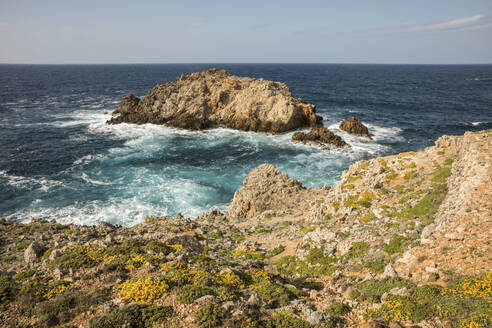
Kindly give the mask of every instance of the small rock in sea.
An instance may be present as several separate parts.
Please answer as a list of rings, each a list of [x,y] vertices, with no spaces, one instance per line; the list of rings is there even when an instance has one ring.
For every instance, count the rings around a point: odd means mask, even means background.
[[[293,133],[292,140],[296,142],[311,143],[315,144],[325,149],[330,149],[330,146],[334,146],[339,148],[347,146],[347,144],[341,137],[336,135],[328,129],[324,127],[312,127],[308,133],[300,132]]]
[[[345,120],[340,124],[339,128],[342,130],[355,135],[367,137],[367,138],[372,139],[372,135],[370,134],[369,133],[368,128],[359,120],[354,117],[350,117],[352,118]]]

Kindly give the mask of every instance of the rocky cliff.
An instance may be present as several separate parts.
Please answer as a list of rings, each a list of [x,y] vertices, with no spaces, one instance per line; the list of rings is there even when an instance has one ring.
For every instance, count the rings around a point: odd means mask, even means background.
[[[150,217],[140,224],[130,228],[101,223],[97,226],[64,225],[39,219],[23,224],[0,220],[0,316],[3,327],[59,326],[63,327],[359,327],[490,327],[492,292],[491,224],[492,218],[492,131],[483,131],[456,137],[444,136],[424,151],[403,153],[355,163],[342,174],[340,183],[332,188],[308,189],[270,165],[262,165],[252,171],[236,193],[227,213],[212,211],[193,219],[184,218]]]
[[[200,72],[184,75],[172,82],[157,85],[151,89],[142,100],[131,94],[125,96],[115,112],[116,116],[110,119],[107,123],[116,124],[124,122],[137,124],[146,123],[163,124],[174,127],[187,129],[198,130],[214,127],[224,127],[241,130],[274,133],[279,133],[299,128],[320,125],[320,118],[315,115],[315,106],[293,97],[289,89],[284,83],[244,77],[233,76],[224,70],[210,69]]]

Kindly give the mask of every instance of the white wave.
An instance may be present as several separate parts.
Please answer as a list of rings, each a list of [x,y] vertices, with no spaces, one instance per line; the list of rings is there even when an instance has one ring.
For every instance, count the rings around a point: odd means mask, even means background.
[[[73,162],[73,165],[85,165],[95,160],[97,160],[103,158],[104,156],[100,154],[96,155],[87,155],[82,157],[78,159]]]
[[[482,124],[486,124],[488,122],[472,122],[470,123],[474,126],[478,126]]]
[[[89,178],[86,173],[82,173],[81,178],[86,182],[97,185],[111,185],[111,183],[104,182]]]
[[[31,189],[35,186],[37,188],[45,192],[46,192],[51,188],[59,186],[63,186],[63,183],[59,181],[53,180],[48,179],[44,177],[40,178],[25,177],[21,176],[11,175],[8,174],[4,171],[0,171],[0,178],[3,178],[7,180],[7,184],[20,188]]]

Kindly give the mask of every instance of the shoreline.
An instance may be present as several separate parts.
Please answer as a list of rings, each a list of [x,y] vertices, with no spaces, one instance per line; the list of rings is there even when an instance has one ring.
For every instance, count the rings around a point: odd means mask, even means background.
[[[96,226],[66,225],[35,218],[28,224],[0,221],[0,231],[2,255],[0,259],[1,317],[6,324],[63,327],[67,325],[96,328],[119,326],[123,324],[166,327],[287,327],[363,327],[413,327],[417,324],[442,326],[453,320],[460,327],[492,320],[486,304],[492,295],[489,287],[492,280],[490,250],[492,189],[490,185],[492,145],[492,130],[466,133],[462,136],[443,136],[432,146],[418,152],[408,152],[356,162],[342,174],[340,183],[331,188],[304,188],[300,182],[282,173],[272,165],[261,165],[250,172],[236,192],[227,213],[211,211],[192,219],[181,217],[150,217],[130,228],[101,222]],[[457,297],[465,305],[454,306]],[[441,310],[454,312],[443,316]]]

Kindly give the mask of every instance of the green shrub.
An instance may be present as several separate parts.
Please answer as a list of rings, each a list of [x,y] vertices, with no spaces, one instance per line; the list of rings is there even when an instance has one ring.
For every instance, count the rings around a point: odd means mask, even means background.
[[[269,307],[274,308],[287,305],[291,299],[295,299],[298,295],[295,290],[286,288],[268,279],[264,279],[255,283],[254,288],[252,289],[256,290],[258,295]]]
[[[283,256],[276,264],[276,265],[280,272],[286,275],[302,274],[307,275],[323,276],[332,274],[335,270],[334,264],[339,260],[332,256],[324,256],[324,246],[321,247],[310,249],[305,261],[301,261],[298,257],[290,256]]]
[[[133,304],[112,311],[109,315],[94,317],[89,320],[89,328],[119,328],[123,327],[136,328],[153,328],[155,323],[160,323],[165,322],[168,318],[173,316],[174,312],[172,306],[149,306],[137,304]]]
[[[266,325],[267,328],[312,328],[313,326],[309,323],[303,320],[296,317],[288,311],[281,311],[274,313]]]
[[[7,277],[4,277],[0,276],[0,311],[3,311],[11,299],[12,300],[15,296],[15,294],[18,289],[18,286],[14,281]]]
[[[404,250],[404,245],[406,240],[403,236],[393,235],[387,245],[386,243],[383,248],[385,252],[391,255],[398,253],[402,253]]]
[[[334,317],[341,316],[342,316],[349,313],[351,310],[351,308],[347,305],[343,303],[339,302],[335,302],[331,303],[327,310],[328,314],[329,314]]]
[[[284,246],[281,245],[273,249],[268,252],[268,257],[272,257],[277,255],[281,253],[285,250]]]
[[[31,277],[37,273],[37,271],[33,269],[29,269],[29,270],[19,272],[13,277],[17,280],[24,280]]]
[[[354,258],[358,258],[367,253],[369,246],[366,242],[354,242],[351,247],[349,251],[344,256],[347,258],[353,259]]]
[[[206,328],[210,328],[220,326],[225,315],[225,313],[221,306],[213,303],[211,304],[204,305],[199,308],[195,314],[194,319],[195,317],[195,323],[201,327]]]
[[[84,294],[79,291],[73,290],[69,290],[50,299],[37,305],[37,311],[40,321],[43,325],[52,326],[58,325],[69,321],[77,315],[84,313],[90,308],[106,301],[109,299],[109,290],[103,290],[87,294]]]
[[[212,289],[207,287],[188,284],[183,286],[178,289],[177,295],[177,299],[180,303],[185,304],[191,304],[197,299],[203,296],[208,295],[213,295],[213,291]]]
[[[358,284],[353,287],[358,290],[357,292],[353,291],[350,296],[360,301],[366,300],[373,303],[379,303],[382,295],[387,292],[394,288],[411,288],[416,285],[411,281],[397,278],[391,278],[391,279],[379,281],[377,280],[368,280]]]
[[[376,215],[373,214],[373,213],[369,213],[371,214],[366,215],[361,218],[360,217],[360,222],[365,223],[367,223],[375,219],[376,219]]]
[[[364,267],[369,269],[373,272],[376,273],[380,273],[384,272],[384,270],[386,263],[384,259],[378,259],[380,260],[375,260],[366,262],[364,263]]]
[[[22,251],[26,249],[31,243],[31,241],[29,240],[24,240],[22,241],[21,241],[17,243],[16,244],[16,248],[18,251]]]

